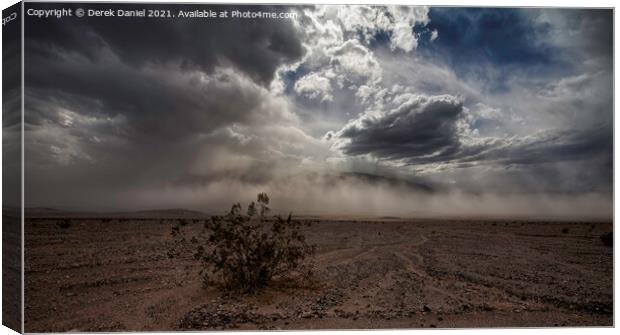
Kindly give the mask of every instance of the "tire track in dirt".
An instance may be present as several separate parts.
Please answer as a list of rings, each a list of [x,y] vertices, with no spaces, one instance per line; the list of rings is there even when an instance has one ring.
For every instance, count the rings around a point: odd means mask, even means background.
[[[456,301],[462,301],[463,299],[459,297],[438,285],[433,285],[434,278],[424,270],[424,257],[418,253],[416,248],[428,242],[429,239],[425,235],[420,235],[421,239],[412,245],[410,257],[401,251],[394,251],[393,254],[404,263],[404,270],[410,273],[413,273],[420,277],[424,283],[427,290],[435,292],[453,299]],[[417,263],[414,263],[411,257],[415,258]],[[402,245],[396,245],[401,247]]]
[[[398,244],[393,246],[397,248],[400,247],[409,247],[412,257],[414,257],[419,264],[414,264],[410,257],[409,257],[399,250],[394,251],[393,254],[404,263],[405,269],[409,272],[414,273],[420,277],[427,279],[431,277],[423,270],[419,268],[423,266],[423,258],[417,251],[417,247],[421,246],[428,242],[428,238],[424,235],[420,235],[420,240],[415,242],[411,244]]]

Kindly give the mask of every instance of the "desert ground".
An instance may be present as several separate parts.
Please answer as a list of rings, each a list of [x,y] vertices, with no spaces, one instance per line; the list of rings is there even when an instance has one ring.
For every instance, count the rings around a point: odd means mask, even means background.
[[[198,263],[191,258],[171,259],[166,254],[173,241],[170,234],[174,218],[72,218],[70,227],[60,228],[57,217],[30,217],[25,222],[26,277],[25,288],[25,331],[30,332],[251,329],[326,329],[503,327],[613,326],[613,248],[604,244],[599,236],[612,230],[612,222],[539,220],[354,218],[305,217],[313,224],[303,229],[309,241],[317,246],[313,261],[316,273],[309,281],[296,278],[280,279],[256,294],[228,294],[217,287],[202,288]],[[203,217],[188,224],[187,229],[201,229]]]
[[[4,207],[2,219],[2,283],[3,287],[2,298],[2,320],[3,324],[15,330],[21,330],[21,310],[22,312],[21,299],[22,286],[21,273],[21,215],[18,209]]]

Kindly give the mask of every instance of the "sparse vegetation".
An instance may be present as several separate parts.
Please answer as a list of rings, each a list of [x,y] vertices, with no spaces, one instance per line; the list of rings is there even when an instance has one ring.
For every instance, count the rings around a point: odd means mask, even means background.
[[[602,241],[605,246],[612,247],[613,245],[613,234],[611,231],[600,236],[601,241]]]
[[[56,222],[56,226],[59,228],[63,229],[67,229],[71,227],[71,221],[68,219],[61,219],[57,221]]]
[[[182,227],[187,225],[187,221],[177,221],[170,232],[175,239],[174,248],[167,254],[172,258],[181,256],[189,251],[202,266],[200,273],[205,285],[220,284],[226,289],[253,292],[268,284],[273,278],[291,275],[294,271],[307,277],[309,270],[302,265],[303,261],[314,252],[314,247],[308,244],[301,230],[302,223],[293,219],[290,213],[286,219],[278,215],[269,217],[269,197],[264,192],[257,195],[257,201],[250,203],[244,213],[242,206],[238,203],[234,204],[229,212],[223,216],[213,216],[210,221],[205,222],[203,231],[190,237]]]

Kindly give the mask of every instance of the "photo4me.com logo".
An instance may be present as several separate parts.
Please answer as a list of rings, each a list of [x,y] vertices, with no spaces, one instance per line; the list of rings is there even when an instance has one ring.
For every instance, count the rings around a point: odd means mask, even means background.
[[[17,12],[13,12],[15,13],[12,13],[6,17],[2,18],[2,26],[4,26],[8,23],[16,19],[17,17]]]

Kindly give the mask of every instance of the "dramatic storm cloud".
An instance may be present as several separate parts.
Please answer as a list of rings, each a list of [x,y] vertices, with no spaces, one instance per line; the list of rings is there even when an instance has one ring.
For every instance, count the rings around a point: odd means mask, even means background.
[[[236,7],[217,5],[208,9],[291,12],[297,15],[286,19],[165,19],[107,18],[29,19],[25,27],[26,205],[88,210],[124,210],[180,207],[217,212],[262,190],[271,193],[278,209],[303,213],[416,215],[420,214],[612,216],[613,141],[612,12],[607,10],[573,9],[477,9],[382,6],[252,6]],[[49,4],[29,3],[26,8],[53,8]],[[10,137],[12,123],[5,123],[5,131]],[[177,4],[172,11],[191,8]]]
[[[341,150],[348,155],[371,154],[377,157],[388,160],[404,160],[409,163],[418,158],[433,161],[442,161],[454,154],[459,148],[459,141],[456,131],[458,118],[463,109],[462,102],[450,96],[436,96],[430,97],[418,96],[398,97],[405,101],[393,110],[378,112],[370,111],[349,123],[337,134],[328,133],[327,138],[335,137],[346,140],[339,144]]]

